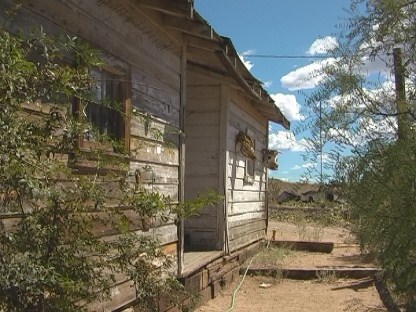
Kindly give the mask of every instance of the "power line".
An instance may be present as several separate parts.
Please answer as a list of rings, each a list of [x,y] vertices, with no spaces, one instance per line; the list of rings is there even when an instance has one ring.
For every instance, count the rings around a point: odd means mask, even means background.
[[[325,59],[329,57],[330,56],[322,55],[307,56],[303,55],[278,55],[256,54],[246,54],[248,55],[243,55],[243,57],[248,58],[266,58],[285,59]]]

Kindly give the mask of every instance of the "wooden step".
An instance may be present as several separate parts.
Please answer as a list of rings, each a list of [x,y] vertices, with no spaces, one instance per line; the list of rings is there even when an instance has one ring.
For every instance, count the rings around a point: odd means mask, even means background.
[[[331,253],[334,247],[334,243],[332,242],[310,241],[299,241],[277,240],[272,240],[271,239],[270,244],[274,246],[285,247],[295,250],[313,252],[327,253]]]
[[[330,267],[308,268],[270,268],[251,267],[247,269],[247,267],[241,267],[240,270],[240,274],[244,274],[247,270],[247,274],[252,275],[280,276],[285,278],[299,280],[307,280],[318,279],[327,277],[344,278],[358,279],[367,277],[371,277],[382,270],[379,268],[355,267]]]

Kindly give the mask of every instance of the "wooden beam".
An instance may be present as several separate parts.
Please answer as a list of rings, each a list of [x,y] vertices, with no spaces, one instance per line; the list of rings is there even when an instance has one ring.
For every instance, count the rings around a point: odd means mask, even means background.
[[[219,192],[224,198],[223,202],[219,204],[219,208],[217,214],[217,249],[224,250],[225,254],[229,254],[228,208],[228,201],[229,203],[227,188],[227,184],[229,173],[228,159],[229,155],[227,147],[228,129],[228,122],[229,92],[229,87],[221,83],[220,117],[220,158],[218,176],[219,174]]]
[[[189,62],[190,61],[199,64],[205,64],[209,67],[220,69],[224,72],[225,72],[224,67],[220,61],[218,59],[213,51],[209,50],[203,49],[189,45],[188,46],[188,64]]]
[[[269,120],[276,123],[281,124],[284,128],[289,129],[290,127],[290,122],[286,118],[274,104],[273,102],[266,101],[259,97],[254,91],[248,91],[247,88],[251,90],[251,88],[247,83],[245,88],[243,87],[244,85],[240,83],[239,79],[237,79],[235,75],[231,75],[229,70],[225,69],[222,70],[218,68],[204,64],[198,63],[193,60],[188,60],[188,70],[205,75],[205,76],[220,80],[226,83],[234,89],[241,91],[245,91],[248,92],[248,98],[254,101],[252,107],[259,112]],[[204,56],[202,55],[210,52],[201,50],[194,53],[198,53],[198,56]],[[195,51],[195,48],[189,47],[188,51]],[[217,54],[222,52],[220,51],[215,53]],[[243,76],[240,78],[244,80]]]
[[[184,40],[187,45],[190,46],[201,49],[211,51],[219,51],[223,50],[222,45],[222,41],[217,38],[204,38],[196,36],[192,34],[185,34],[184,36]]]
[[[193,61],[188,60],[188,69],[193,72],[199,73],[205,75],[214,79],[227,80],[226,82],[228,83],[232,83],[232,79],[228,76],[226,71],[203,64],[197,63]]]
[[[145,8],[146,8],[164,13],[164,14],[179,17],[192,17],[194,9],[193,4],[187,1],[183,1],[161,0],[136,0],[136,3]]]
[[[125,3],[129,5],[129,8],[133,8],[135,12],[135,13],[144,18],[151,24],[160,31],[166,36],[173,41],[176,45],[180,46],[182,44],[181,39],[175,36],[170,32],[166,30],[162,22],[162,19],[163,15],[161,14],[157,14],[151,10],[146,11],[141,7],[136,4],[130,2],[132,1],[129,0],[123,0]]]
[[[270,120],[270,121],[281,124],[285,129],[290,129],[290,123],[286,118],[275,105],[276,104],[272,103],[261,101],[263,102],[259,102],[254,105],[256,109]]]
[[[180,18],[172,16],[165,15],[163,18],[163,22],[166,26],[186,34],[189,34],[194,36],[203,38],[208,39],[214,39],[214,34],[211,26],[199,20],[193,19]]]
[[[219,58],[221,62],[227,70],[231,76],[233,76],[241,85],[246,92],[253,98],[257,100],[261,100],[261,98],[254,91],[244,78],[237,70],[234,63],[225,52],[226,51],[217,51],[216,54]]]
[[[185,131],[185,111],[187,88],[187,46],[183,44],[182,48],[181,61],[181,79],[180,84],[181,88],[180,95],[180,129],[183,133],[179,137],[179,158],[179,201],[183,204],[185,197],[185,158],[186,148],[184,135]],[[177,249],[178,257],[178,276],[181,276],[184,270],[184,224],[185,220],[182,218],[177,226],[178,238],[178,251]]]

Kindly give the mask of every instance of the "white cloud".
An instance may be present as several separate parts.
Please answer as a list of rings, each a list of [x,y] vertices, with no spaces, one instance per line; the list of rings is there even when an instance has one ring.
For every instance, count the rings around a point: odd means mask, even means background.
[[[319,54],[325,54],[329,51],[337,47],[338,47],[338,43],[335,37],[330,36],[326,36],[326,37],[315,40],[309,48],[307,52],[306,53],[313,56]]]
[[[388,78],[388,77],[391,72],[391,68],[393,60],[392,61],[392,56],[383,56],[385,57],[378,56],[375,58],[371,58],[368,56],[366,56],[362,58],[362,63],[363,63],[358,69],[357,67],[357,72],[366,76],[368,76],[372,74],[379,74],[384,78]]]
[[[336,59],[331,57],[321,60],[312,62],[312,63],[295,69],[284,76],[281,79],[282,86],[292,91],[298,90],[311,89],[316,87],[326,76],[321,72],[324,67],[335,63]],[[362,57],[362,63],[355,69],[356,73],[362,74],[363,76],[380,75],[382,79],[391,80],[388,75],[391,75],[392,57],[387,55],[383,56],[379,55],[375,58],[371,58],[367,56]],[[331,47],[335,47],[337,44],[335,38],[329,37],[316,40],[311,46],[307,52],[308,55],[325,54]]]
[[[395,117],[384,117],[380,115],[368,114],[368,112],[376,111],[382,113],[388,114],[395,111],[395,96],[394,83],[390,80],[386,80],[376,88],[372,89],[368,89],[364,88],[360,94],[348,94],[341,96],[337,95],[328,102],[328,108],[332,110],[338,109],[341,111],[348,111],[355,112],[356,116],[356,123],[345,129],[330,129],[327,134],[327,138],[342,144],[355,147],[362,145],[376,137],[380,137],[391,140],[395,139],[397,128],[397,121]]]
[[[328,130],[327,134],[327,138],[338,143],[340,145],[344,145],[355,146],[359,144],[357,134],[355,134],[350,130],[344,129],[332,128]]]
[[[333,96],[329,101],[324,103],[324,107],[330,109],[341,108],[347,111],[354,111],[359,112],[367,108],[375,103],[379,103],[377,109],[384,108],[385,112],[392,110],[391,106],[395,99],[395,89],[394,82],[390,80],[387,80],[382,83],[376,88],[371,89],[363,88],[361,92],[355,92],[347,94]]]
[[[282,86],[292,91],[296,90],[309,89],[316,87],[325,77],[321,70],[322,68],[335,62],[335,58],[328,58],[328,59],[317,61],[302,67],[298,68],[282,77],[281,80]]]
[[[313,63],[300,67],[283,76],[280,81],[283,87],[287,88],[292,91],[298,90],[311,89],[316,87],[325,77],[322,71],[323,67],[336,63],[336,58],[328,58],[323,60],[315,61]],[[362,58],[362,64],[354,70],[361,75],[369,77],[368,76],[376,74],[380,75],[384,79],[388,80],[391,78],[387,77],[391,74],[391,60],[389,57],[383,58],[377,57],[379,58],[372,59],[367,56]]]
[[[292,91],[296,90],[311,89],[316,87],[325,77],[321,71],[323,67],[334,63],[336,59],[329,57],[322,60],[312,62],[312,63],[298,68],[290,72],[281,78],[282,86]],[[359,48],[364,52],[368,51],[368,55],[361,58],[361,64],[354,68],[355,72],[367,77],[371,75],[380,75],[381,80],[391,80],[391,69],[393,60],[391,55],[387,55],[379,54],[375,57],[369,57],[370,52],[381,43],[373,39]],[[327,36],[315,40],[306,52],[306,55],[314,56],[317,55],[323,55],[327,53],[332,49],[338,47],[338,43],[335,37]]]
[[[306,150],[309,145],[306,139],[302,139],[298,141],[292,132],[288,131],[277,131],[277,132],[269,134],[269,147],[272,149],[282,150],[286,150],[294,152],[302,152]]]
[[[271,81],[266,81],[262,83],[263,87],[266,88],[270,88],[272,86],[273,82]]]
[[[316,164],[314,163],[307,163],[305,164],[299,165],[295,165],[295,166],[290,169],[292,170],[298,170],[311,168],[316,167]]]
[[[366,118],[362,119],[361,124],[362,131],[359,133],[360,137],[359,138],[361,142],[360,143],[364,143],[368,139],[379,138],[381,137],[392,140],[396,137],[397,127],[397,118],[393,117],[387,117],[380,120],[375,120],[370,118]]]
[[[255,53],[256,51],[254,49],[251,49],[244,51],[240,54],[243,56],[251,55]]]
[[[327,136],[328,138],[337,142],[348,146],[357,147],[362,145],[375,138],[384,138],[388,140],[393,140],[396,138],[397,126],[397,121],[395,117],[389,117],[379,120],[375,120],[369,117],[359,119],[359,123],[360,125],[357,131],[342,129],[329,129]]]
[[[240,54],[240,52],[238,55],[243,63],[250,72],[251,68],[255,65],[250,61],[245,59],[244,56],[250,55],[256,52],[254,51],[256,50],[251,50],[253,49],[245,51]]]
[[[322,156],[322,163],[325,164],[330,163],[334,160],[331,157],[331,155],[326,153],[323,153]]]
[[[292,91],[296,90],[309,89],[316,87],[322,80],[324,76],[321,71],[323,67],[331,64],[335,62],[335,58],[328,58],[326,59],[312,62],[312,63],[305,66],[300,67],[287,74],[281,78],[281,82],[283,87],[287,88]],[[338,46],[336,38],[330,36],[326,36],[326,37],[315,40],[309,48],[306,54],[312,56],[320,54],[326,54],[330,50]]]
[[[274,94],[270,94],[271,98],[275,101],[275,104],[285,116],[289,121],[296,121],[303,120],[304,116],[300,113],[301,106],[297,101],[295,95],[289,94],[276,93]]]

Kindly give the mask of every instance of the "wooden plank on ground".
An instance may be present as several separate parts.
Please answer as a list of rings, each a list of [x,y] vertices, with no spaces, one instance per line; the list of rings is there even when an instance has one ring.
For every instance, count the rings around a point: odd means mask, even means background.
[[[346,278],[359,279],[367,277],[372,277],[377,273],[381,272],[381,268],[368,268],[356,267],[352,268],[340,267],[331,267],[309,268],[271,268],[251,267],[247,269],[246,267],[242,267],[240,270],[240,274],[244,274],[247,270],[247,274],[252,275],[280,276],[290,279],[301,280],[309,280],[322,278],[330,276],[333,276],[337,278]]]
[[[282,247],[287,247],[294,250],[298,250],[312,252],[327,253],[331,253],[334,247],[334,243],[333,242],[311,241],[295,241],[275,240],[271,240],[270,243],[275,246]]]

